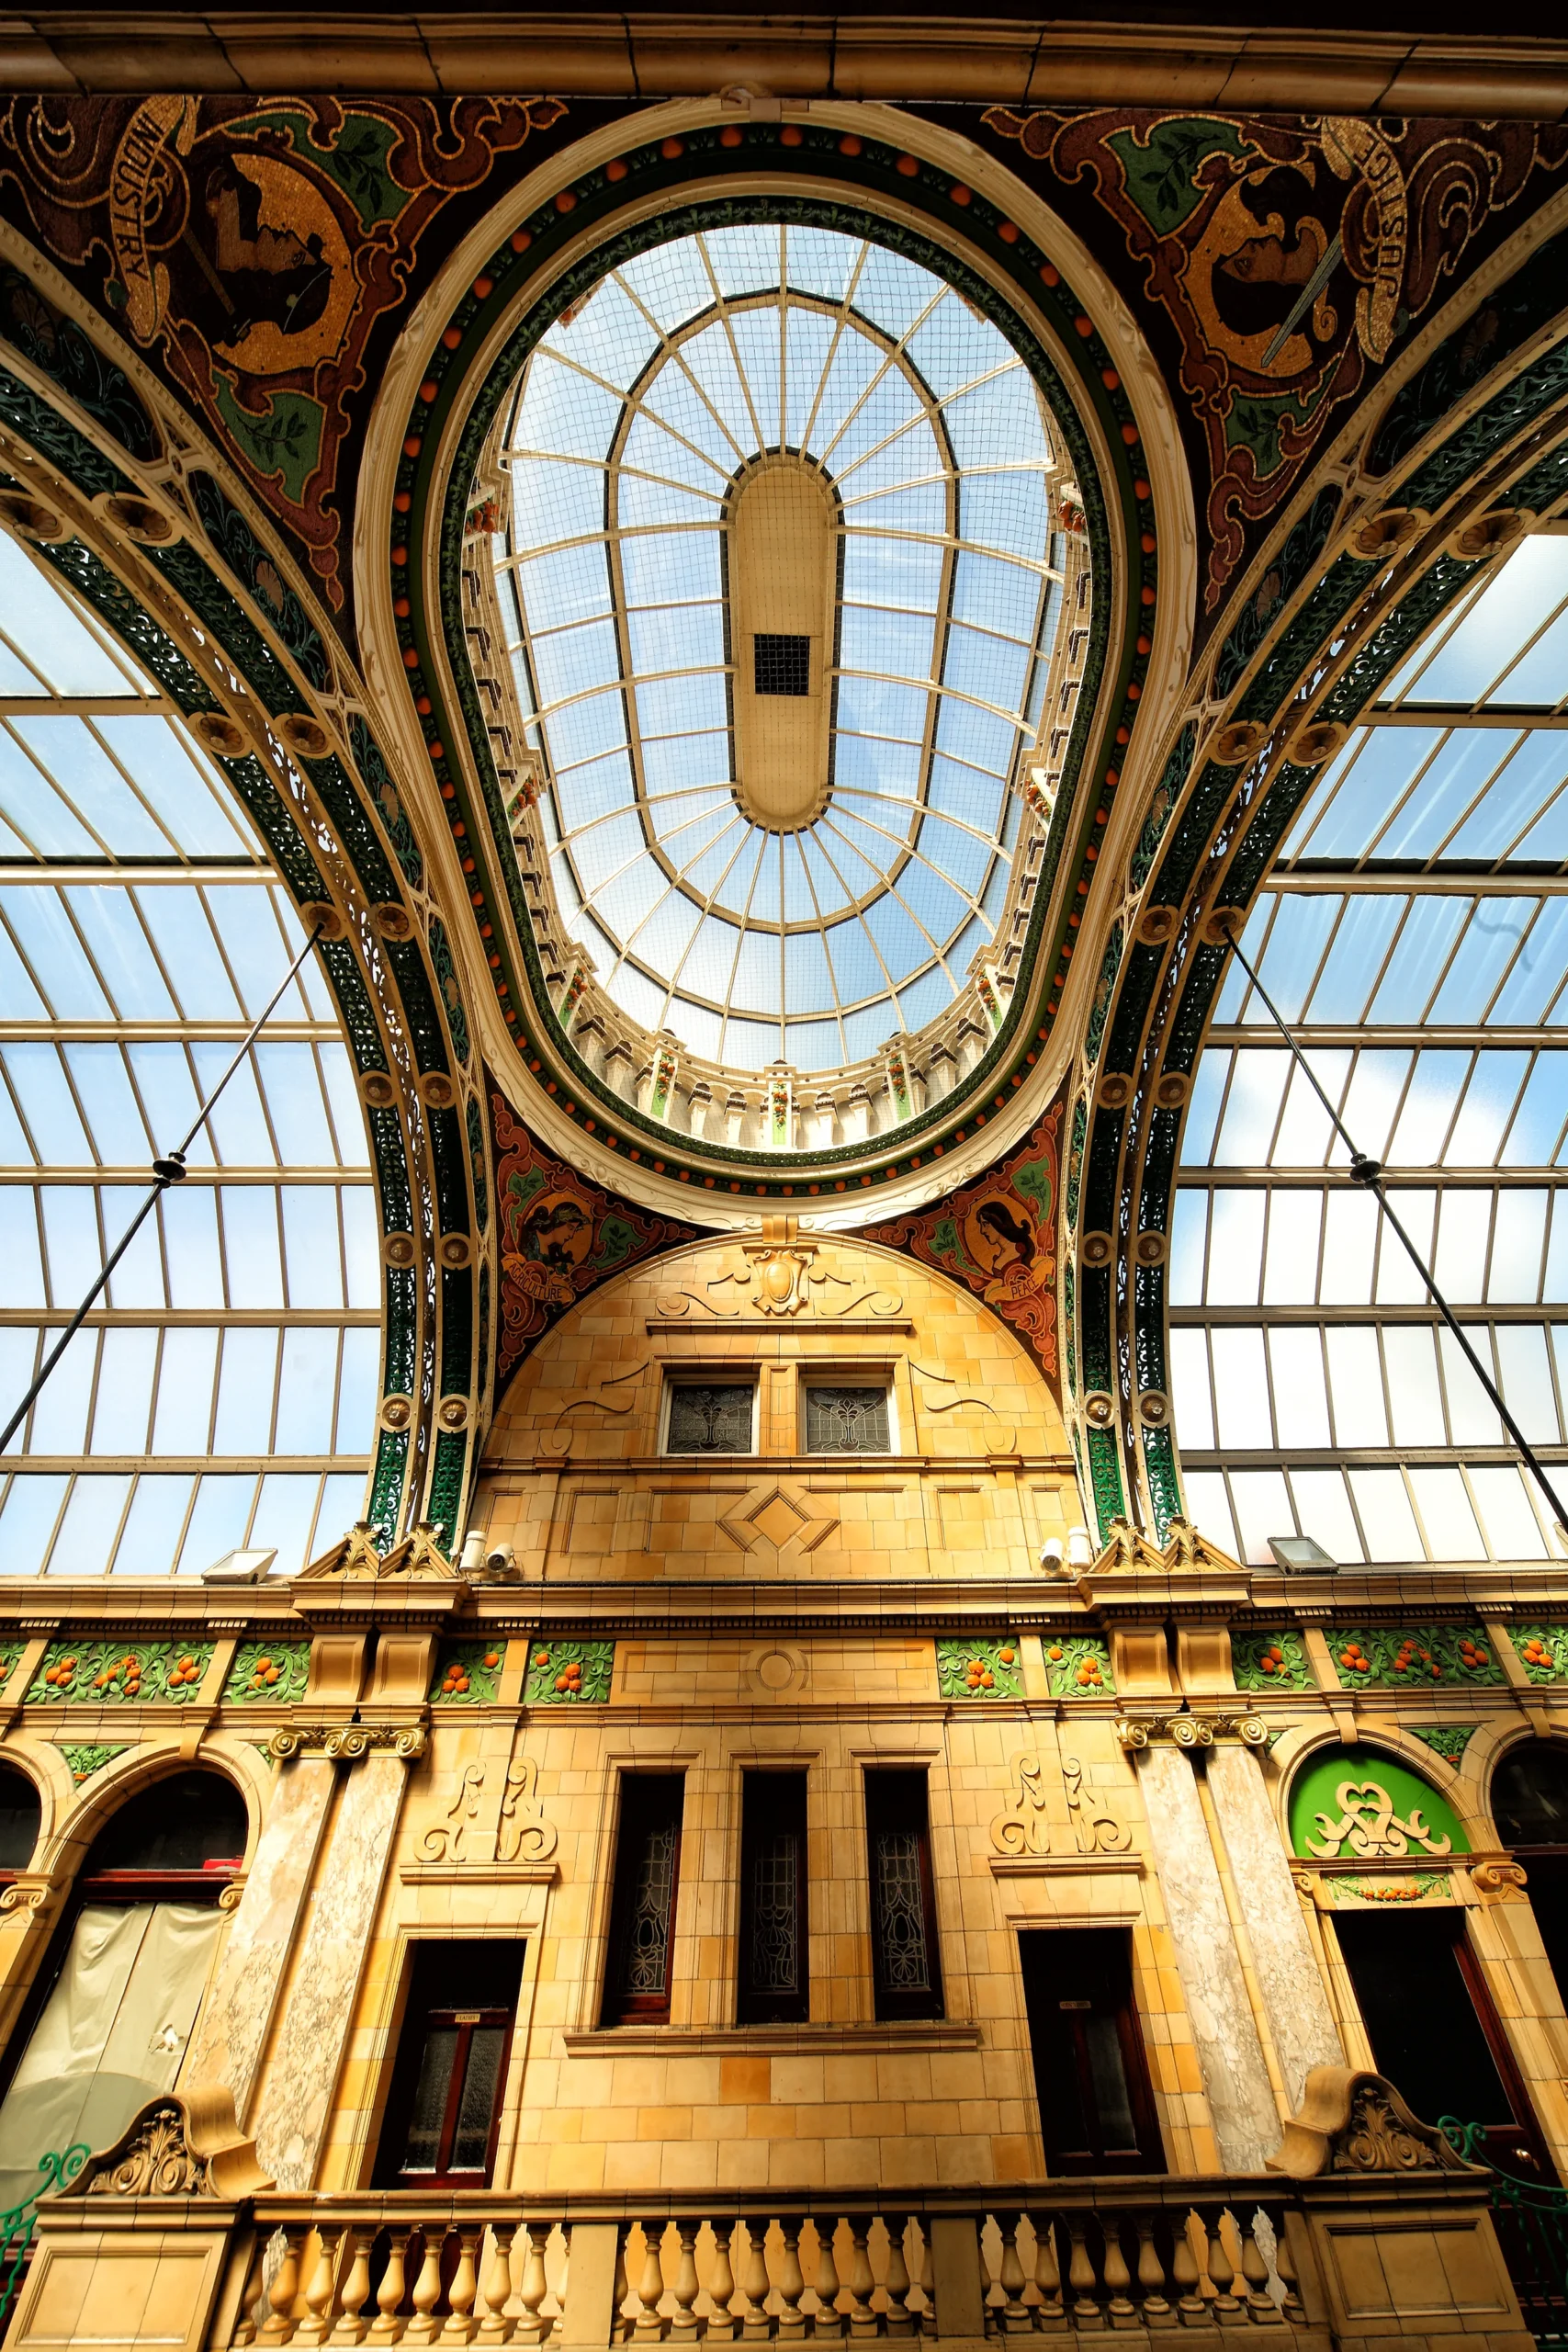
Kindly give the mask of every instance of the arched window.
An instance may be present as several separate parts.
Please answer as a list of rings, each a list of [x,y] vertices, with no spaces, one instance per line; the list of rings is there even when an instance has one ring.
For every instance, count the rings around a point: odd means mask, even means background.
[[[82,2141],[96,2150],[111,2144],[141,2106],[176,2081],[200,2007],[223,1920],[217,1899],[245,1854],[247,1822],[244,1802],[231,1781],[210,1770],[192,1770],[164,1779],[134,1794],[99,1826],[11,2045],[17,2060],[0,2104],[0,2208],[35,2187],[40,2156]]]
[[[1529,1899],[1562,1996],[1568,2004],[1568,1747],[1534,1739],[1511,1749],[1498,1764],[1492,1782],[1492,1809],[1500,1842],[1517,1852],[1526,1868]]]
[[[295,907],[227,783],[196,743],[173,702],[75,605],[42,560],[0,534],[0,1424],[4,1424],[144,1194],[151,1159],[177,1143],[304,940]],[[236,1545],[277,1549],[277,1571],[290,1573],[358,1516],[373,1422],[379,1342],[380,1269],[364,1122],[335,1007],[321,972],[308,961],[190,1152],[188,1179],[164,1195],[32,1408],[0,1495],[0,1552],[6,1574],[196,1575]]]
[[[0,1765],[0,1878],[28,1867],[36,1846],[40,1820],[40,1805],[37,1792],[23,1773],[8,1766]]]
[[[1247,922],[1245,948],[1360,1150],[1385,1163],[1390,1195],[1520,1423],[1548,1464],[1566,1462],[1568,1053],[1563,1052],[1568,802],[1563,650],[1568,641],[1568,537],[1558,524],[1533,535],[1457,600],[1382,691],[1309,793]],[[1348,1157],[1238,963],[1227,974],[1190,1099],[1171,1240],[1172,1387],[1191,1514],[1246,1560],[1268,1561],[1269,1537],[1314,1537],[1339,1562],[1537,1560],[1552,1555],[1551,1515],[1450,1333],[1441,1328],[1402,1248],[1347,1172]]]

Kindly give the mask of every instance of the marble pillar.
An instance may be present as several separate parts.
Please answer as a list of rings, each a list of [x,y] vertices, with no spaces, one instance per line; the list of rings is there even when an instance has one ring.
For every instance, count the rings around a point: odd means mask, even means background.
[[[1246,1747],[1217,1744],[1207,1759],[1208,1784],[1252,1953],[1255,1974],[1292,2113],[1300,2108],[1306,2075],[1313,2065],[1347,2064],[1264,1781],[1260,1758]]]
[[[258,2160],[281,2189],[306,2190],[313,2187],[341,2067],[346,2052],[354,2008],[403,1796],[408,1766],[394,1754],[375,1753],[347,1770],[317,1878],[305,1932],[267,2071],[266,2090],[254,2120]]]
[[[333,1786],[334,1767],[322,1758],[304,1757],[282,1765],[240,1905],[230,1926],[218,1973],[182,2070],[182,2084],[214,2081],[226,2085],[232,2096],[237,2119],[244,2125],[285,1968],[296,1939]]]
[[[1223,2166],[1230,2172],[1258,2172],[1280,2143],[1280,2125],[1192,1765],[1185,1751],[1158,1741],[1136,1752],[1136,1765],[1163,1900]]]

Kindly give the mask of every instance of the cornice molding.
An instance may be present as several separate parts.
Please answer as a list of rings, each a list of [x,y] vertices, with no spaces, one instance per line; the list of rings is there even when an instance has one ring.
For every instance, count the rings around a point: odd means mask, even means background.
[[[132,31],[119,10],[50,11],[9,18],[0,40],[0,87],[62,95],[186,90],[229,94],[355,90],[435,96],[546,89],[563,96],[637,101],[697,97],[742,85],[751,95],[800,101],[878,99],[907,103],[1155,104],[1283,110],[1558,119],[1568,113],[1568,41],[1518,37],[1459,39],[1392,33],[1055,21],[1026,16],[811,14],[779,22],[744,14],[570,12],[387,14],[335,19],[325,40],[320,18],[299,11],[139,14]]]

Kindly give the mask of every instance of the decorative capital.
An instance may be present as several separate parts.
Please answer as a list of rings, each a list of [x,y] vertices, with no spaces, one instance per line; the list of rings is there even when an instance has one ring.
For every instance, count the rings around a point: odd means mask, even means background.
[[[1396,2174],[1446,2172],[1483,2176],[1485,2169],[1461,2157],[1440,2130],[1417,2120],[1391,2083],[1376,2073],[1340,2066],[1316,2066],[1308,2073],[1299,2112],[1287,2123],[1281,2146],[1267,2162],[1268,2169],[1301,2179],[1348,2174]]]
[[[1152,1740],[1167,1740],[1189,1751],[1212,1747],[1218,1737],[1233,1736],[1250,1748],[1260,1749],[1268,1747],[1269,1734],[1266,1723],[1253,1714],[1181,1714],[1117,1719],[1113,1729],[1123,1748],[1132,1751],[1146,1747]]]
[[[23,1928],[39,1921],[57,1890],[50,1878],[41,1874],[24,1873],[19,1875],[0,1891],[0,1915],[7,1915]]]
[[[281,1762],[301,1755],[320,1755],[333,1761],[356,1762],[372,1751],[389,1751],[407,1764],[416,1762],[425,1752],[428,1734],[423,1725],[366,1724],[329,1725],[289,1725],[276,1730],[267,1744],[266,1751]]]

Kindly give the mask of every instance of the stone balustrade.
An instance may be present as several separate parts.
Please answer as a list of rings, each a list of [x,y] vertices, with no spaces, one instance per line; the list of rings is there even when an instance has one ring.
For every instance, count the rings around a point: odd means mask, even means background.
[[[659,2197],[526,2203],[506,2194],[257,2197],[250,2267],[231,2330],[214,2338],[213,2352],[242,2346],[459,2343],[594,2346],[935,2337],[952,2340],[1133,2328],[1152,2331],[1251,2327],[1310,2332],[1289,2224],[1294,2199],[1269,2180],[1057,2181],[983,2195],[907,2191],[878,2196]]]

